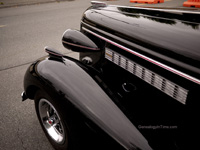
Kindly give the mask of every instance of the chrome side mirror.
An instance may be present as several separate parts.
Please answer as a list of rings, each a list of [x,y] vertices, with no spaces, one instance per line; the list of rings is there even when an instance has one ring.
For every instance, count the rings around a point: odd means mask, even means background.
[[[79,52],[91,52],[98,51],[100,50],[94,42],[81,32],[76,30],[69,29],[65,31],[63,35],[62,42],[63,46],[68,49],[71,49],[72,51]]]

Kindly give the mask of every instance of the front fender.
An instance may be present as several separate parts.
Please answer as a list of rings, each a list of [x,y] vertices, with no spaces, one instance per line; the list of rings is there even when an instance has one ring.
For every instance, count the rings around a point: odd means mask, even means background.
[[[125,148],[130,150],[138,148],[144,150],[151,150],[151,148],[146,140],[143,136],[111,99],[111,98],[106,92],[105,86],[101,86],[102,82],[101,78],[89,68],[83,65],[79,62],[68,57],[64,57],[62,61],[52,59],[48,57],[42,59],[31,65],[26,74],[24,83],[25,87],[25,92],[28,87],[32,86],[40,88],[50,87],[58,93],[60,93],[74,105],[86,116],[96,124],[109,135]]]

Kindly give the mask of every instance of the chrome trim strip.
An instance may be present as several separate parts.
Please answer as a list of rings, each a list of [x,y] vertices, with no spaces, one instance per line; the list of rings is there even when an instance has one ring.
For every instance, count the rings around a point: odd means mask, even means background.
[[[180,76],[193,82],[200,85],[200,79],[198,79],[189,75],[178,70],[168,66],[155,60],[148,57],[135,51],[124,46],[115,42],[104,37],[90,30],[85,28],[86,27],[82,27],[82,29],[102,39],[103,40],[120,48],[143,59],[156,65],[173,73]]]
[[[132,74],[138,77],[144,81],[145,81],[151,85],[169,96],[183,104],[187,104],[186,103],[188,92],[189,91],[180,86],[161,76],[157,74],[138,64],[120,54],[108,48],[106,48],[105,53],[105,58],[119,66],[128,71]]]

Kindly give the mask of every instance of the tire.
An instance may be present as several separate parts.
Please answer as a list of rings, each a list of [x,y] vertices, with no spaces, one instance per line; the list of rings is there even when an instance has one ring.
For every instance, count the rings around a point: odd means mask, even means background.
[[[69,141],[69,132],[67,124],[65,118],[65,114],[61,106],[63,106],[64,105],[60,103],[59,100],[51,97],[44,92],[40,91],[37,91],[34,98],[35,102],[35,108],[38,119],[43,130],[45,134],[49,141],[56,150],[71,150]]]

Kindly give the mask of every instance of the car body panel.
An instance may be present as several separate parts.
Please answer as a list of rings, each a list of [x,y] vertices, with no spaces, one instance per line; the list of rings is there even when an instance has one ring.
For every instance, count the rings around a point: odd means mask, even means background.
[[[199,27],[200,21],[200,13],[172,10],[128,7],[99,5],[90,7],[84,12],[81,23],[81,33],[77,31],[77,35],[85,35],[79,40],[73,38],[70,30],[68,39],[73,39],[73,44],[85,47],[77,49],[80,53],[80,60],[78,61],[55,52],[48,50],[49,56],[37,60],[30,66],[25,74],[23,100],[27,98],[33,99],[36,90],[44,90],[58,95],[65,100],[70,102],[79,111],[96,125],[125,149],[160,150],[175,150],[188,148],[191,149],[198,144],[194,135],[199,135],[193,126],[197,124],[196,118],[199,118],[199,113],[200,67],[200,31]],[[83,50],[88,47],[84,43],[91,40],[94,42],[95,50]],[[83,37],[88,37],[85,42]],[[71,50],[76,51],[75,47]],[[84,60],[87,58],[90,62]]]
[[[58,93],[66,98],[86,116],[96,124],[104,131],[123,146],[126,149],[134,149],[138,148],[146,150],[150,150],[151,149],[146,140],[142,135],[137,129],[124,114],[113,101],[104,91],[99,84],[103,84],[101,78],[94,74],[90,74],[90,69],[84,66],[77,62],[64,58],[63,61],[48,58],[43,59],[34,64],[35,68],[33,73],[31,69],[31,77],[29,73],[29,78],[34,78],[39,82],[42,80]],[[26,83],[25,88],[26,90],[28,86],[32,86],[34,84],[27,85]],[[40,85],[34,85],[41,89]],[[36,79],[35,77],[36,73],[38,78]]]

